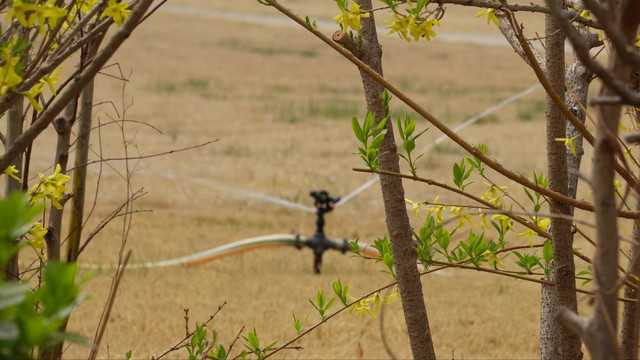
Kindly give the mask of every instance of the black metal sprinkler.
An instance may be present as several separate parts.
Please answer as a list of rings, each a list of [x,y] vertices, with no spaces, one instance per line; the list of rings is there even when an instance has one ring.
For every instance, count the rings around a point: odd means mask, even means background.
[[[319,190],[317,191],[311,191],[310,194],[314,199],[314,205],[316,209],[317,220],[316,221],[317,228],[313,238],[310,238],[304,241],[304,245],[312,248],[314,253],[314,272],[318,274],[320,273],[320,267],[322,263],[322,256],[327,249],[333,249],[340,250],[343,254],[350,248],[347,240],[345,239],[341,242],[331,240],[326,237],[324,231],[325,220],[324,219],[324,215],[334,209],[334,205],[340,200],[340,197],[333,198],[329,196],[328,192],[324,190]]]

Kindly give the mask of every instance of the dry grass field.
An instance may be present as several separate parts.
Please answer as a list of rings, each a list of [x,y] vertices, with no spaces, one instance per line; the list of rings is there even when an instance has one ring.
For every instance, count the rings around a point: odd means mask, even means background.
[[[113,58],[129,81],[124,87],[115,65],[97,78],[96,101],[106,102],[96,108],[95,121],[104,125],[94,132],[92,159],[124,156],[123,135],[129,156],[149,155],[217,140],[212,144],[184,152],[129,162],[132,190],[143,189],[147,194],[137,202],[125,250],[132,250],[132,263],[162,260],[205,250],[233,241],[266,234],[298,232],[311,237],[315,228],[315,215],[242,195],[238,190],[264,194],[311,206],[310,189],[327,189],[332,195],[344,196],[370,179],[370,175],[351,171],[364,165],[353,153],[357,145],[349,121],[353,114],[364,117],[364,102],[359,75],[355,67],[301,29],[290,25],[272,25],[210,15],[210,9],[276,15],[273,10],[250,1],[182,0],[170,4],[201,9],[191,14],[165,10],[149,18]],[[350,284],[352,295],[364,294],[391,281],[391,277],[380,272],[380,265],[336,253],[326,253],[321,275],[312,273],[312,251],[285,247],[248,252],[199,266],[127,271],[121,284],[99,357],[107,359],[122,358],[129,349],[137,360],[161,354],[185,335],[183,309],[189,308],[191,323],[204,321],[224,302],[228,303],[212,322],[223,344],[228,345],[244,325],[244,334],[255,327],[263,343],[283,342],[295,335],[292,313],[303,318],[308,314],[307,327],[319,320],[308,301],[319,288],[331,293],[331,283],[337,279]],[[423,288],[438,358],[536,358],[538,351],[539,286],[469,271],[447,270],[443,274],[423,276]],[[424,42],[408,44],[394,36],[383,36],[385,76],[452,127],[534,84],[535,76],[510,48],[477,46],[467,43]],[[488,143],[490,155],[524,175],[545,171],[544,140],[544,93],[540,89],[460,131],[470,143]],[[281,352],[277,358],[302,359],[388,359],[381,341],[380,320],[343,314],[328,322],[297,344],[301,349]],[[69,328],[91,339],[108,293],[123,236],[122,218],[117,218],[92,241],[80,258],[84,264],[106,264],[83,289],[91,297],[73,313]],[[327,216],[326,235],[335,238],[358,238],[367,243],[385,235],[386,228],[379,186],[375,184]],[[124,161],[92,165],[90,175],[100,191],[87,228],[92,228],[127,198]],[[449,141],[429,147],[441,133],[431,128],[417,146],[428,150],[418,163],[419,175],[451,184],[451,166],[465,155]],[[467,31],[494,36],[499,32],[469,10],[450,6],[440,31]],[[383,329],[395,354],[402,359],[411,357],[398,301],[387,306]],[[287,5],[315,19],[329,20],[337,11],[331,1],[290,0]],[[441,203],[459,203],[461,199],[421,184],[405,182],[407,199],[432,200],[439,194]],[[51,164],[52,129],[34,153],[34,169],[44,169]],[[89,349],[73,345],[66,350],[65,359],[85,359]],[[523,191],[490,171],[489,176],[499,184],[509,184],[516,198],[524,199]],[[392,100],[392,113],[403,116],[407,107]],[[172,359],[186,358],[186,350],[168,355]],[[112,120],[125,117],[124,129]],[[479,179],[474,190],[485,190]],[[428,127],[427,121],[420,119],[417,126]],[[538,19],[528,29],[540,28]],[[514,245],[527,241],[513,237]],[[587,298],[579,297],[585,311]]]

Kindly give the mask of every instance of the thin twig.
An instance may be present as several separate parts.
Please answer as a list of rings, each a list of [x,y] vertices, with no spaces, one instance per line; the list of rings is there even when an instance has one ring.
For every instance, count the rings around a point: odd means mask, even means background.
[[[131,254],[130,250],[126,255],[121,266],[119,266],[110,290],[106,305],[99,322],[98,326],[89,357],[87,358],[90,360],[95,360],[105,331],[110,317],[111,312],[117,293],[117,291],[126,267],[129,261]]]

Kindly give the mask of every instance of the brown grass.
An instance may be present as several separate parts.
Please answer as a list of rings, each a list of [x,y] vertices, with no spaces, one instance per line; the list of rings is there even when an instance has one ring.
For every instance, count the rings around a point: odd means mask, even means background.
[[[136,214],[126,248],[133,250],[133,263],[178,257],[244,238],[296,230],[305,235],[313,235],[314,215],[227,193],[219,185],[259,192],[311,205],[310,189],[327,189],[333,195],[345,195],[369,179],[369,175],[350,171],[363,165],[353,153],[357,146],[349,124],[351,108],[364,117],[364,103],[357,69],[303,31],[293,27],[275,27],[221,19],[159,12],[140,28],[114,59],[131,79],[122,94],[122,82],[106,76],[98,77],[97,101],[112,101],[116,109],[131,103],[125,118],[145,122],[164,132],[128,122],[125,135],[133,144],[130,154],[151,154],[219,139],[215,144],[182,153],[132,163],[134,188],[144,187],[148,194],[134,206],[154,212]],[[205,321],[224,300],[229,304],[212,323],[227,346],[241,327],[256,328],[263,343],[294,337],[292,313],[312,324],[318,320],[307,300],[320,288],[330,293],[333,279],[350,284],[353,295],[363,294],[392,280],[378,271],[381,266],[333,253],[326,254],[321,276],[313,275],[311,251],[279,248],[246,253],[193,268],[131,270],[124,276],[99,357],[120,359],[130,349],[136,358],[156,357],[184,335],[183,308],[189,308],[192,321]],[[533,284],[468,271],[447,270],[441,275],[424,276],[423,287],[438,358],[534,358],[538,351],[539,287]],[[437,116],[452,126],[536,82],[533,74],[511,50],[435,43],[408,44],[393,37],[383,37],[385,74]],[[490,154],[507,166],[526,175],[545,171],[543,113],[538,105],[544,98],[540,90],[461,132],[471,143],[488,142]],[[305,349],[280,353],[286,358],[386,358],[376,320],[344,314],[332,320],[297,344]],[[357,238],[369,243],[386,232],[378,184],[327,216],[326,232],[332,237]],[[114,272],[104,269],[84,289],[92,297],[73,313],[70,329],[92,338]],[[451,165],[464,156],[447,140],[419,160],[420,175],[451,183]],[[88,227],[93,226],[126,198],[125,181],[106,166],[101,176],[99,201]],[[119,219],[96,238],[81,257],[84,263],[112,264],[116,261],[123,227]],[[385,327],[395,353],[402,358],[411,357],[398,301],[387,308]],[[453,7],[443,22],[443,29],[498,33],[496,29],[473,17],[474,9],[457,12]],[[407,198],[430,201],[440,194],[440,203],[456,203],[462,200],[421,184],[406,182]],[[122,138],[116,124],[102,127],[102,149],[105,157],[123,156]],[[272,14],[272,9],[239,1],[226,1],[208,5],[188,0],[184,4]],[[299,10],[309,5],[309,14],[327,19],[336,12],[334,7],[292,0],[288,3]],[[46,140],[34,154],[34,165],[43,168],[49,164],[51,140]],[[95,117],[103,124],[117,117],[113,106],[98,105]],[[84,358],[89,349],[72,345],[64,358]],[[432,129],[423,136],[418,148],[428,145],[441,134]],[[402,116],[407,107],[393,101],[393,112]],[[522,190],[510,183],[513,193],[524,203]],[[110,164],[120,172],[125,171],[121,161]],[[97,180],[98,166],[91,166],[92,179]],[[186,357],[186,351],[170,355],[170,359]],[[507,183],[495,174],[488,173],[500,185]],[[473,189],[484,190],[480,179]],[[429,125],[423,120],[418,120],[420,129]],[[512,244],[525,243],[513,237]]]

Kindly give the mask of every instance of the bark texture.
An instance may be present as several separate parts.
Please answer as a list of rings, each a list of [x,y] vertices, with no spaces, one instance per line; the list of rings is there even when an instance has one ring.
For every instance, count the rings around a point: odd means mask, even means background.
[[[622,108],[621,103],[596,104],[596,111],[598,118],[598,127],[594,147],[594,156],[591,180],[594,193],[594,202],[596,213],[596,251],[593,258],[593,278],[595,293],[595,306],[593,315],[588,321],[565,311],[561,314],[563,322],[582,337],[593,358],[622,358],[622,353],[617,340],[618,310],[617,292],[619,287],[618,264],[619,245],[616,209],[617,205],[613,182],[615,173],[616,153],[619,149],[617,138],[618,126]],[[624,42],[630,45],[634,42],[640,18],[640,3],[636,1],[623,1],[615,2],[621,5],[615,7],[612,1],[608,9],[616,9],[608,14],[608,19],[602,18],[598,20],[607,20],[618,26],[624,37]],[[622,59],[616,48],[611,46],[609,74],[625,82],[629,80],[630,68]],[[605,81],[599,95],[605,98],[619,96]]]
[[[540,332],[541,352],[541,359],[582,359],[581,344],[579,337],[568,329],[561,327],[556,318],[558,305],[577,313],[577,303],[575,283],[575,266],[573,260],[573,236],[571,230],[571,223],[564,219],[552,215],[569,215],[571,211],[569,205],[551,199],[550,203],[552,244],[554,256],[551,274],[551,280],[556,283],[556,287],[542,286],[541,328]],[[548,174],[550,189],[564,195],[568,195],[567,155],[564,144],[554,139],[566,137],[566,120],[558,106],[548,94],[547,97],[546,118]],[[546,56],[545,54],[546,74],[556,93],[565,94],[565,77],[564,34],[560,29],[559,20],[546,15],[545,39]]]
[[[66,175],[70,143],[71,129],[75,115],[76,101],[72,101],[66,108],[63,116],[57,119],[52,122],[54,128],[58,135],[58,137],[54,163],[60,165],[62,174]],[[47,260],[60,261],[61,232],[62,223],[63,209],[58,209],[51,205],[50,210],[48,231],[45,237],[47,244]]]
[[[401,178],[381,175],[380,180],[385,211],[388,231],[391,242],[399,289],[401,296],[403,311],[408,332],[412,353],[414,359],[435,359],[435,354],[422,292],[422,286],[416,265],[418,257],[413,248],[412,234],[404,198],[404,191]],[[360,56],[361,60],[382,76],[382,50],[378,40],[373,12],[369,18],[361,18],[363,29],[359,32],[363,40]],[[381,98],[384,88],[368,75],[361,71],[362,78],[368,109],[375,114],[376,124],[385,116]],[[381,147],[380,165],[383,171],[400,172],[399,163],[392,125],[393,121],[387,121],[387,134]],[[361,9],[372,9],[371,0],[358,0]]]
[[[7,131],[5,139],[5,149],[9,149],[14,144],[16,139],[22,134],[23,128],[23,96],[16,96],[7,112]],[[6,266],[3,270],[3,275],[6,280],[19,280],[18,253],[11,258]],[[20,191],[22,186],[19,181],[5,174],[5,183],[4,194],[6,196],[15,191]],[[22,175],[22,168],[23,156],[21,154],[13,159],[5,168],[0,168],[0,174],[4,171],[6,167],[13,165],[19,171],[18,175]]]
[[[624,359],[638,359],[638,349],[640,333],[639,329],[640,325],[640,311],[638,311],[638,303],[624,302],[623,307],[620,339],[621,347],[621,351]],[[632,237],[633,242],[631,246],[630,255],[630,260],[628,266],[627,271],[631,276],[627,279],[638,287],[640,283],[636,278],[640,276],[640,223],[637,219],[634,223]],[[640,70],[633,70],[629,88],[635,91],[640,91]],[[640,301],[640,291],[635,290],[630,286],[626,285],[624,291],[624,297],[628,298],[632,298]],[[633,107],[628,107],[627,109],[636,122],[640,116],[640,111]],[[640,211],[640,201],[637,201],[635,210]]]
[[[94,81],[93,79],[88,82],[81,95],[77,146],[75,154],[73,178],[73,189],[74,197],[72,197],[69,225],[69,236],[66,259],[69,263],[77,260],[83,227],[85,194],[86,192],[86,181],[87,167],[83,165],[88,161],[89,144],[91,128],[93,100]]]

